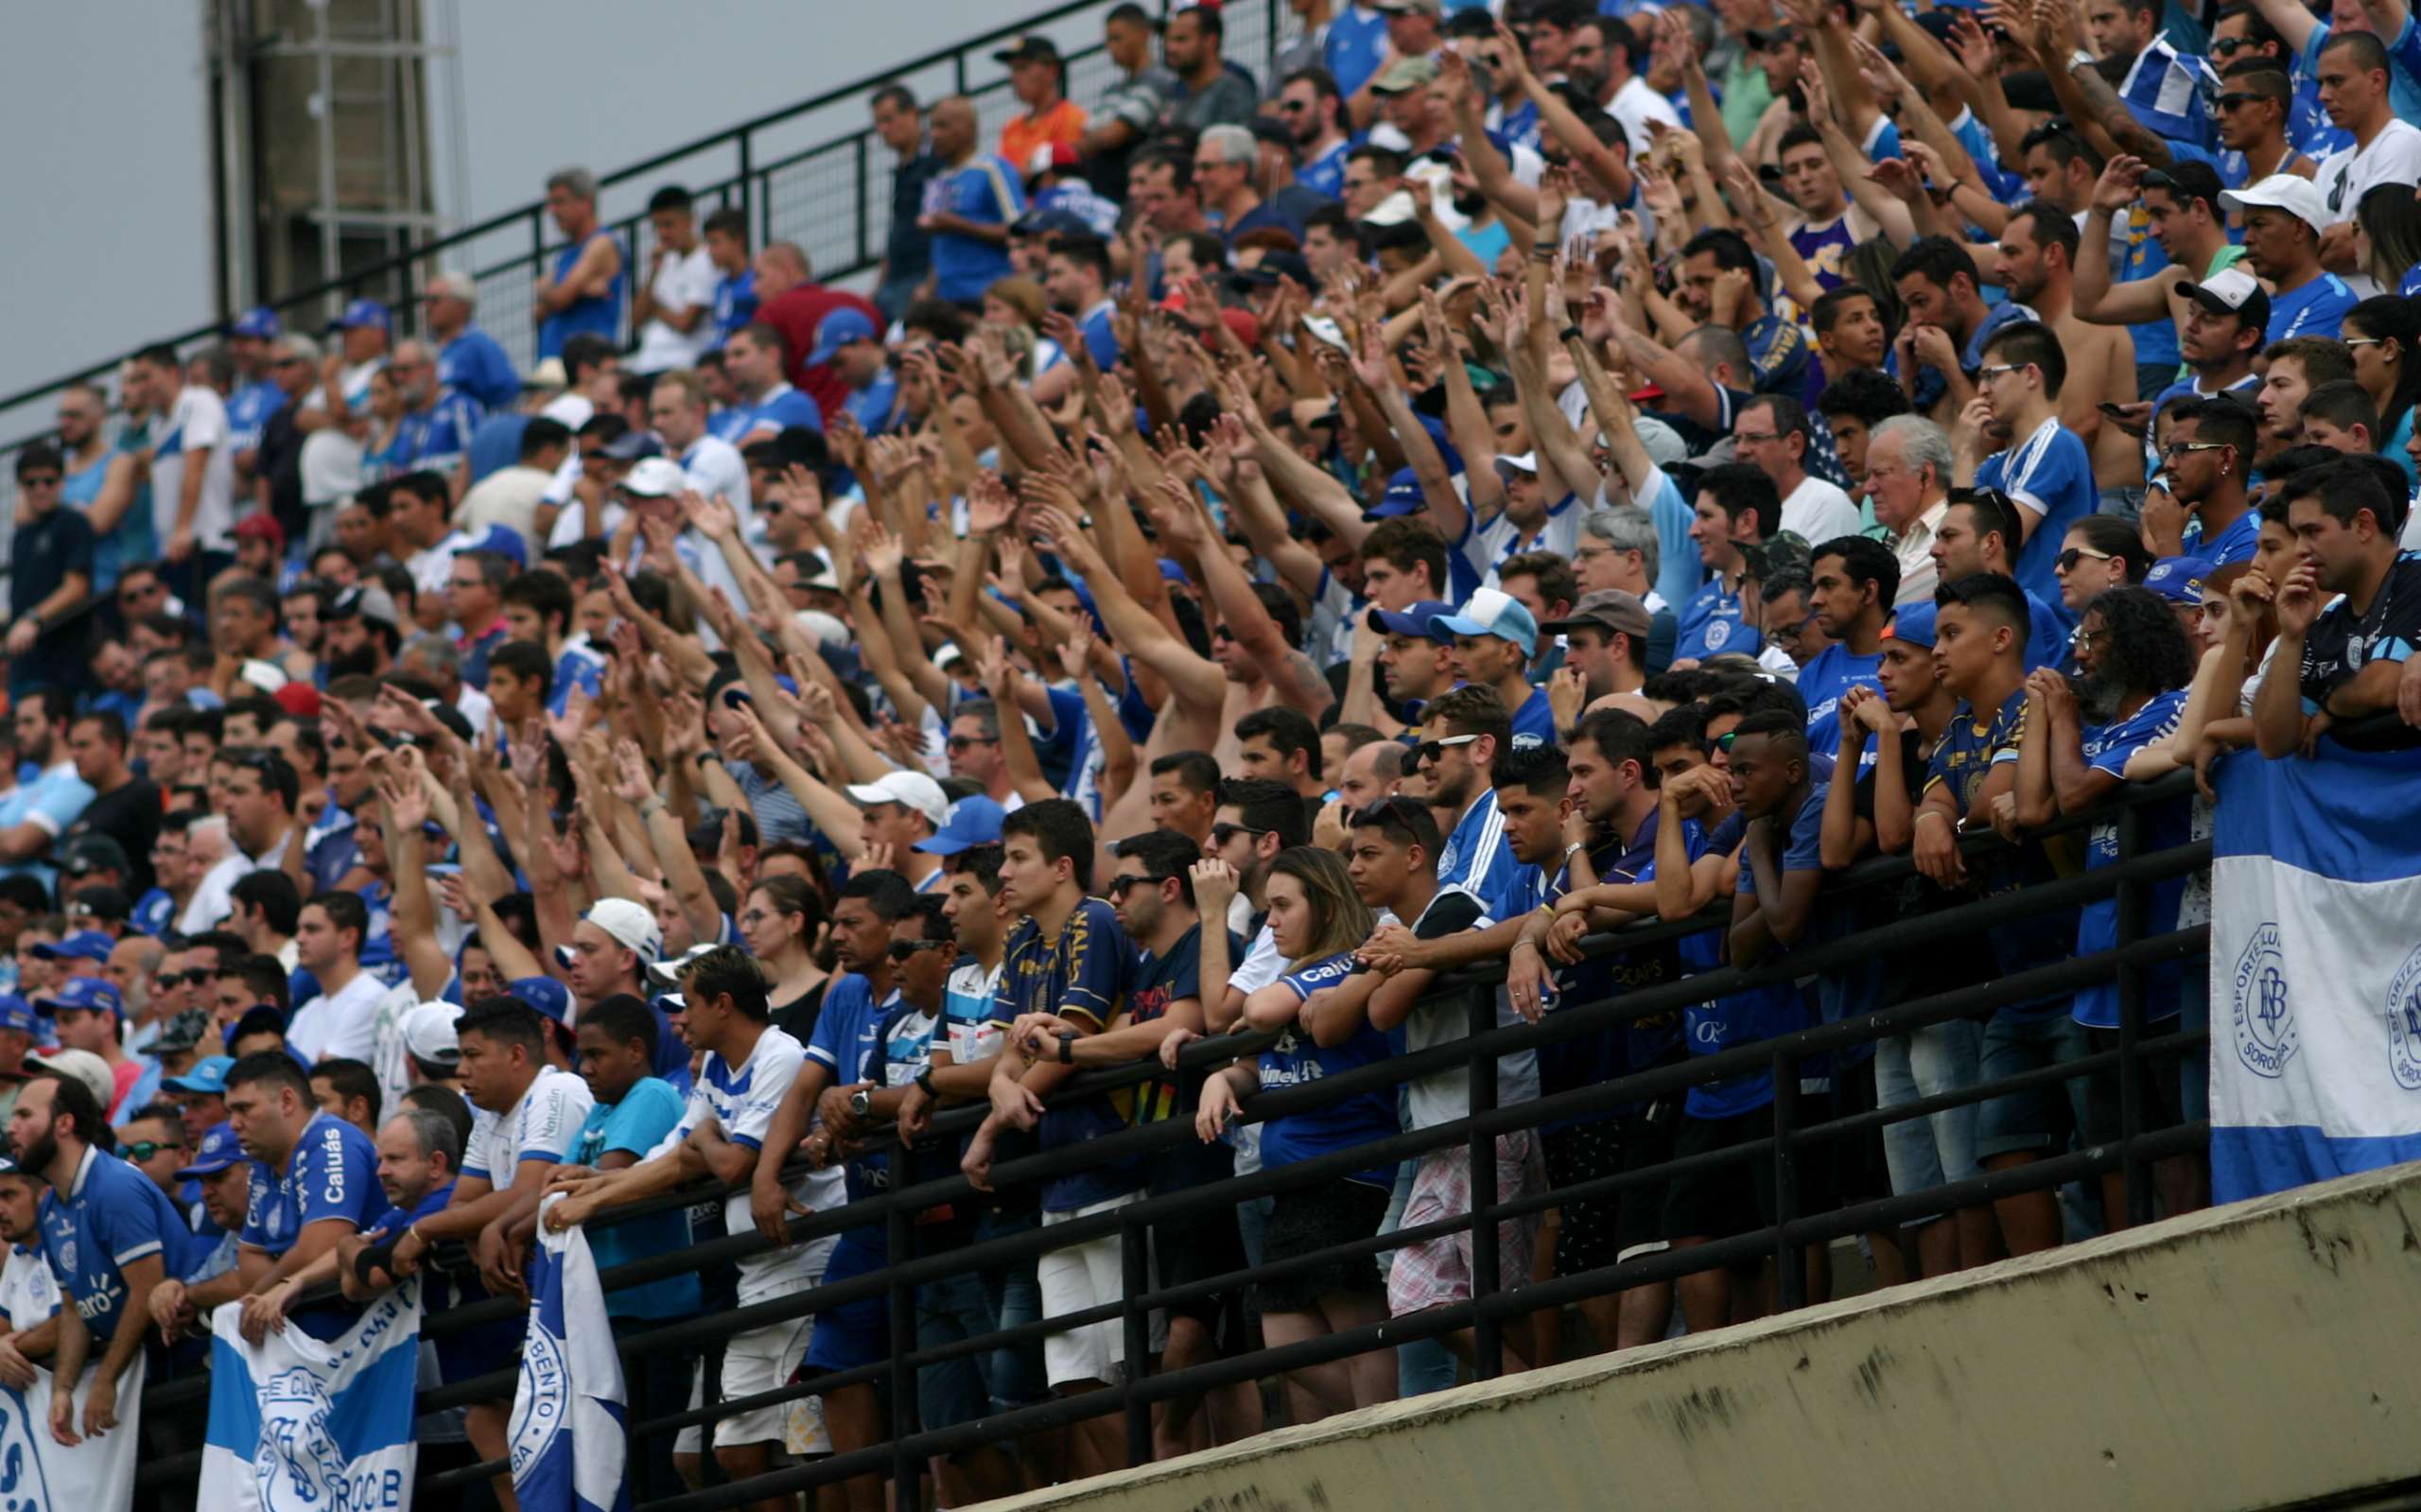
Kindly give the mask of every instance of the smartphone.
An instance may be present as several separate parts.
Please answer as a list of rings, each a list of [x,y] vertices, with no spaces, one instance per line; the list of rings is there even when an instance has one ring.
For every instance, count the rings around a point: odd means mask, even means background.
[[[2124,419],[2129,418],[2127,408],[2113,402],[2104,402],[2098,406],[2099,410],[2103,414],[2115,419]]]

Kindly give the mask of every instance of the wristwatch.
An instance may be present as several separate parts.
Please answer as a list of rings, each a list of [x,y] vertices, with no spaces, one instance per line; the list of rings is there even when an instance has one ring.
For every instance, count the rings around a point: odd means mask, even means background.
[[[1058,1036],[1060,1064],[1067,1065],[1073,1065],[1073,1047],[1079,1035],[1074,1033],[1064,1033]]]
[[[1574,842],[1566,844],[1562,852],[1562,859],[1568,861],[1575,854],[1586,851],[1588,844],[1584,842]]]
[[[928,1065],[919,1070],[914,1080],[914,1084],[930,1097],[938,1096],[933,1084],[933,1069]]]
[[[848,1101],[848,1106],[853,1116],[862,1119],[869,1117],[871,1113],[871,1088],[862,1086],[853,1092]]]
[[[2070,53],[2066,61],[2066,68],[2072,73],[2081,66],[2094,66],[2098,61],[2091,53],[2081,48],[2076,48]]]

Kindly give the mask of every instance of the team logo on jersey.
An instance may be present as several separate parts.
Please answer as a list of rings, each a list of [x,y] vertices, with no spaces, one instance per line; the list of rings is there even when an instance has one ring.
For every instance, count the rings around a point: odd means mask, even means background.
[[[2388,1033],[2388,1067],[2397,1085],[2408,1091],[2421,1090],[2421,947],[2416,947],[2404,961],[2388,986],[2384,1005]]]
[[[2256,1075],[2273,1080],[2279,1077],[2299,1048],[2299,1033],[2292,1016],[2290,988],[2277,924],[2266,922],[2257,928],[2237,962],[2234,976],[2233,1011],[2234,1041],[2241,1063]]]
[[[1706,648],[1711,652],[1718,651],[1727,643],[1732,634],[1733,626],[1728,620],[1716,619],[1708,624],[1705,635]]]
[[[61,1235],[58,1243],[58,1255],[61,1270],[70,1277],[80,1275],[79,1253],[77,1240],[72,1232]]]

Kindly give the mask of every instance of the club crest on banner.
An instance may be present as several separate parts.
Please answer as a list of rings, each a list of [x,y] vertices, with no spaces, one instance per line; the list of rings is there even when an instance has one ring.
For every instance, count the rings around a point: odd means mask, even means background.
[[[2256,1075],[2273,1079],[2280,1076],[2300,1047],[2277,925],[2265,922],[2254,933],[2239,955],[2234,978],[2233,1011],[2234,1040],[2239,1059]]]

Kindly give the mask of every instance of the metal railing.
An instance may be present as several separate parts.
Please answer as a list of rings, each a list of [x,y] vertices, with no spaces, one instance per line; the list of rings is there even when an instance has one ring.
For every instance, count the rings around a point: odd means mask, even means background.
[[[1542,1023],[1497,1026],[1501,964],[1454,976],[1433,993],[1468,1012],[1469,1036],[1245,1100],[1243,1121],[1264,1122],[1443,1072],[1469,1072],[1469,1115],[1310,1159],[925,1256],[912,1246],[915,1215],[936,1205],[979,1197],[962,1175],[900,1186],[790,1223],[793,1243],[880,1223],[891,1244],[888,1266],[765,1301],[655,1328],[620,1343],[625,1362],[669,1347],[689,1352],[743,1331],[880,1295],[892,1310],[889,1356],[871,1364],[720,1402],[711,1367],[701,1408],[642,1421],[634,1392],[632,1441],[870,1382],[882,1389],[892,1421],[882,1443],[648,1504],[660,1512],[713,1512],[872,1472],[912,1488],[928,1459],[1112,1413],[1122,1416],[1131,1463],[1150,1459],[1154,1403],[1402,1344],[1471,1330],[1473,1371],[1483,1380],[1501,1372],[1506,1326],[1542,1311],[1701,1271],[1772,1260],[1781,1308],[1803,1306],[1805,1248],[2111,1172],[2124,1172],[2131,1224],[2152,1217],[2151,1162],[2205,1148],[2205,1122],[2148,1129],[2138,1088],[2146,1063],[2195,1054],[2208,1036],[2181,1023],[2154,1035],[2145,1025],[2147,972],[2207,950],[2204,926],[2146,934],[2151,888],[2209,864],[2208,841],[2146,853],[2142,810],[2191,793],[2189,773],[2125,789],[2096,813],[2065,819],[2046,833],[2115,823],[2119,857],[2108,866],[1849,932],[1810,930],[1809,942],[1751,969],[1725,966],[1548,1013]],[[1801,982],[2115,896],[2117,927],[2112,947],[1971,986],[1851,1013],[1838,1021],[1499,1106],[1499,1057],[1626,1026],[1734,993]],[[1942,1186],[1813,1212],[1805,1208],[1807,1152],[1943,1110],[2112,1070],[2119,1079],[2119,1138]],[[1311,1340],[1161,1372],[1151,1369],[1150,1323],[1154,1310],[1465,1231],[1471,1235],[1471,1299]],[[2115,979],[2121,1018],[2115,1049],[1986,1083],[1810,1123],[1799,1097],[1803,1061]],[[1467,1213],[1180,1285],[1154,1287],[1147,1263],[1152,1226],[1456,1146],[1467,1151],[1472,1194]],[[1760,1228],[1500,1291],[1498,1224],[1686,1173],[1769,1162],[1776,1221]],[[1759,1070],[1774,1077],[1772,1132],[1731,1147],[1507,1199],[1496,1190],[1497,1138]],[[1122,1327],[1126,1366],[1114,1386],[928,1431],[917,1420],[918,1370],[1095,1322]],[[1121,1300],[928,1348],[915,1345],[916,1289],[1115,1234],[1123,1241]],[[1276,1034],[1237,1033],[1185,1047],[1176,1080],[1179,1114],[998,1165],[992,1182],[1002,1192],[1173,1148],[1194,1138],[1191,1111],[1203,1077],[1276,1041]],[[750,1232],[609,1268],[601,1278],[610,1292],[766,1251],[770,1242]],[[1585,942],[1592,957],[1641,951],[1729,924],[1728,911],[1686,920],[1641,923]],[[1911,874],[1907,860],[1877,857],[1825,880],[1819,908],[1827,916]],[[1172,1078],[1156,1061],[1078,1076],[1060,1096],[1071,1099]],[[423,1412],[511,1395],[510,1372],[424,1391]],[[436,1337],[520,1311],[509,1300],[430,1313],[425,1332]],[[651,1198],[592,1221],[621,1222],[710,1200],[720,1189],[692,1189]],[[985,1112],[977,1104],[937,1116],[930,1138],[949,1149]],[[442,1494],[500,1471],[500,1462],[427,1475],[422,1491]],[[146,1484],[164,1486],[195,1473],[199,1452],[147,1463]],[[200,1395],[204,1382],[159,1384],[147,1394],[147,1413]],[[1999,847],[1988,834],[1963,842],[1972,854]]]
[[[601,176],[601,212],[605,229],[621,237],[633,280],[643,275],[648,260],[647,196],[665,182],[686,183],[704,215],[734,205],[749,212],[755,244],[790,239],[808,252],[819,281],[836,282],[869,272],[881,261],[891,223],[892,153],[864,119],[871,92],[888,82],[903,82],[925,104],[949,94],[966,94],[979,108],[980,140],[989,145],[1016,109],[1003,67],[990,56],[1004,40],[1029,32],[1052,36],[1066,59],[1066,95],[1089,106],[1118,77],[1100,38],[1112,0],[1069,0],[978,36],[949,44]],[[418,329],[417,292],[440,270],[471,273],[479,287],[478,320],[526,374],[536,358],[535,277],[562,244],[540,199],[318,285],[265,300],[292,328],[316,329],[356,297],[378,298],[395,313],[398,337]],[[52,438],[55,399],[70,384],[113,380],[123,354],[0,398],[0,504],[14,511],[14,454],[30,442]],[[1278,48],[1284,9],[1281,0],[1232,0],[1225,7],[1227,56],[1263,76]],[[219,338],[233,313],[164,339],[183,351]],[[626,298],[622,340],[631,343]]]

